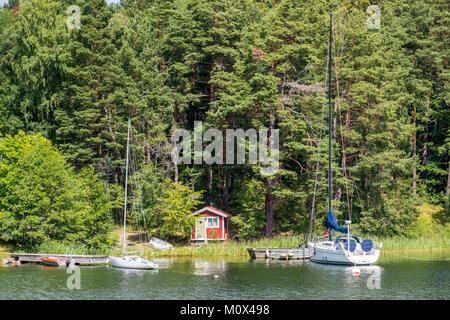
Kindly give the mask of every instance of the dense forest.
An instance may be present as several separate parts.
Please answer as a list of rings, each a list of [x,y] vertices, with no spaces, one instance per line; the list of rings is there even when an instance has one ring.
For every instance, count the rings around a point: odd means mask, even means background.
[[[188,212],[202,204],[212,204],[233,214],[233,229],[238,238],[250,238],[284,232],[306,233],[312,209],[319,230],[327,209],[327,150],[326,76],[330,11],[334,16],[334,37],[332,74],[334,110],[334,210],[339,218],[349,216],[361,232],[387,236],[403,234],[418,216],[416,208],[422,202],[447,207],[450,196],[450,130],[449,46],[450,4],[445,0],[397,0],[372,2],[368,0],[122,0],[121,5],[109,5],[103,0],[12,0],[0,10],[0,235],[2,240],[26,244],[38,243],[48,239],[82,241],[90,245],[104,244],[107,227],[121,221],[128,117],[132,123],[131,180],[133,221],[154,233],[169,237],[186,237],[191,227]],[[194,121],[203,121],[203,128],[280,129],[280,170],[274,175],[262,176],[256,166],[248,164],[224,165],[175,165],[171,159],[171,135],[177,128],[194,129]],[[381,11],[379,28],[368,28],[369,6],[377,4]],[[77,13],[67,9],[72,5],[80,7],[79,27],[69,27]]]

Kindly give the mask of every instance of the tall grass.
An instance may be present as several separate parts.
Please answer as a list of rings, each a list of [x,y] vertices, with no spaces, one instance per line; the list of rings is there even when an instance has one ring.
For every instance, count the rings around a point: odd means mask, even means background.
[[[147,246],[139,245],[129,248],[129,254],[137,254],[149,257],[195,257],[204,258],[209,257],[248,258],[247,248],[281,248],[298,247],[298,245],[304,243],[304,237],[300,235],[297,236],[279,236],[269,239],[261,239],[249,241],[235,241],[231,240],[224,242],[210,242],[199,246],[189,245],[176,246],[173,250],[165,251],[160,251],[154,250]],[[450,236],[440,236],[411,238],[402,237],[382,238],[374,238],[375,241],[382,241],[383,245],[382,252],[389,253],[415,253],[437,251],[441,251],[450,252]],[[7,253],[12,251],[54,254],[108,255],[120,256],[122,253],[121,248],[115,248],[93,250],[81,245],[67,244],[51,241],[29,248],[12,248],[0,247],[0,259],[7,257]]]
[[[55,241],[47,241],[35,246],[29,247],[14,248],[16,252],[38,253],[57,254],[63,254],[86,255],[108,255],[111,250],[108,248],[93,249],[81,244],[73,244],[63,243]]]
[[[232,257],[248,257],[247,248],[277,247],[282,248],[297,247],[304,242],[304,236],[277,236],[269,239],[262,239],[250,241],[234,241],[230,240],[225,242],[211,242],[197,246],[189,245],[177,247],[173,250],[165,251],[153,251],[147,252],[151,255],[157,257]]]
[[[1,245],[0,246],[0,260],[6,258],[8,256],[9,248],[7,246]]]
[[[278,236],[271,239],[263,239],[252,241],[228,241],[221,243],[210,243],[198,246],[188,245],[176,247],[174,250],[164,251],[156,251],[149,249],[144,250],[144,254],[148,256],[161,257],[248,257],[247,248],[268,248],[273,247],[277,248],[288,247],[298,247],[298,245],[304,243],[304,236]],[[383,241],[383,247],[382,252],[402,252],[441,251],[450,251],[450,237],[420,238],[414,238],[395,237],[391,238],[376,238],[375,241]]]
[[[268,239],[262,239],[247,241],[238,241],[230,240],[223,242],[211,242],[197,246],[187,244],[185,245],[176,246],[174,250],[164,251],[160,251],[154,250],[145,244],[139,244],[128,248],[127,254],[136,254],[151,257],[198,257],[202,258],[223,257],[248,258],[247,248],[287,248],[297,247],[304,242],[304,235],[281,235]],[[440,229],[440,233],[435,231],[433,234],[423,234],[419,236],[401,237],[390,237],[386,238],[376,237],[369,237],[378,242],[383,242],[383,246],[382,253],[408,253],[444,252],[450,252],[450,233],[445,229]],[[9,251],[42,253],[53,254],[72,254],[95,255],[113,255],[117,256],[122,255],[122,251],[117,243],[117,247],[98,249],[94,250],[78,244],[70,244],[53,241],[48,241],[36,246],[25,248],[9,248]],[[8,249],[0,246],[0,259],[7,256]]]
[[[377,240],[383,242],[383,250],[390,251],[408,252],[409,251],[427,251],[446,250],[450,250],[450,237],[441,236],[434,236],[430,237],[420,237],[416,238],[396,237],[380,239]]]

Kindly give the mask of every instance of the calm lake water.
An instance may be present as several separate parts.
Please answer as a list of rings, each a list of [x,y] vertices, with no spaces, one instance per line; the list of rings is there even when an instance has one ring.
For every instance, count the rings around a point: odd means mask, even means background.
[[[81,290],[69,290],[66,283],[68,276],[65,268],[57,268],[29,265],[18,267],[0,267],[0,299],[450,299],[450,256],[435,255],[427,258],[434,261],[424,261],[413,258],[382,258],[377,266],[361,267],[361,274],[358,278],[352,275],[352,267],[321,265],[310,262],[250,262],[246,260],[208,260],[202,259],[180,260],[157,259],[162,266],[160,271],[144,271],[116,269],[111,267],[80,267]]]

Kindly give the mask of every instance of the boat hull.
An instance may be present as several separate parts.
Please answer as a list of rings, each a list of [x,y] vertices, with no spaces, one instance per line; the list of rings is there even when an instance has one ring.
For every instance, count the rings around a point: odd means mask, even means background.
[[[350,253],[341,246],[337,248],[333,246],[328,246],[328,247],[318,244],[313,243],[309,245],[314,248],[314,252],[310,259],[313,262],[324,264],[345,265],[356,265],[360,266],[371,265],[377,262],[379,258],[380,254],[380,250],[373,250],[369,253],[364,253],[358,254]]]
[[[40,264],[45,266],[56,267],[65,266],[66,264],[65,262],[58,259],[57,258],[45,257],[40,260]]]
[[[111,263],[113,267],[118,268],[128,269],[149,270],[154,270],[159,268],[157,264],[142,258],[130,257],[110,257]]]
[[[174,248],[173,245],[172,245],[169,243],[160,239],[153,237],[149,242],[150,245],[155,248],[162,251],[175,249]]]

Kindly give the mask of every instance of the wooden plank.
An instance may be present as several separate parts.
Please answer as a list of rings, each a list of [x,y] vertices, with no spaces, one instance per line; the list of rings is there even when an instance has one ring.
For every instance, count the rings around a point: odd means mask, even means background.
[[[39,263],[42,258],[46,258],[50,257],[59,258],[60,260],[68,262],[73,260],[75,264],[84,265],[92,265],[105,264],[109,263],[109,256],[83,255],[75,255],[53,254],[42,254],[20,253],[11,253],[10,256],[13,259],[22,263]]]
[[[311,248],[248,248],[249,255],[253,259],[276,259],[289,260],[293,259],[297,260],[304,259],[308,259],[312,256],[313,252]]]

